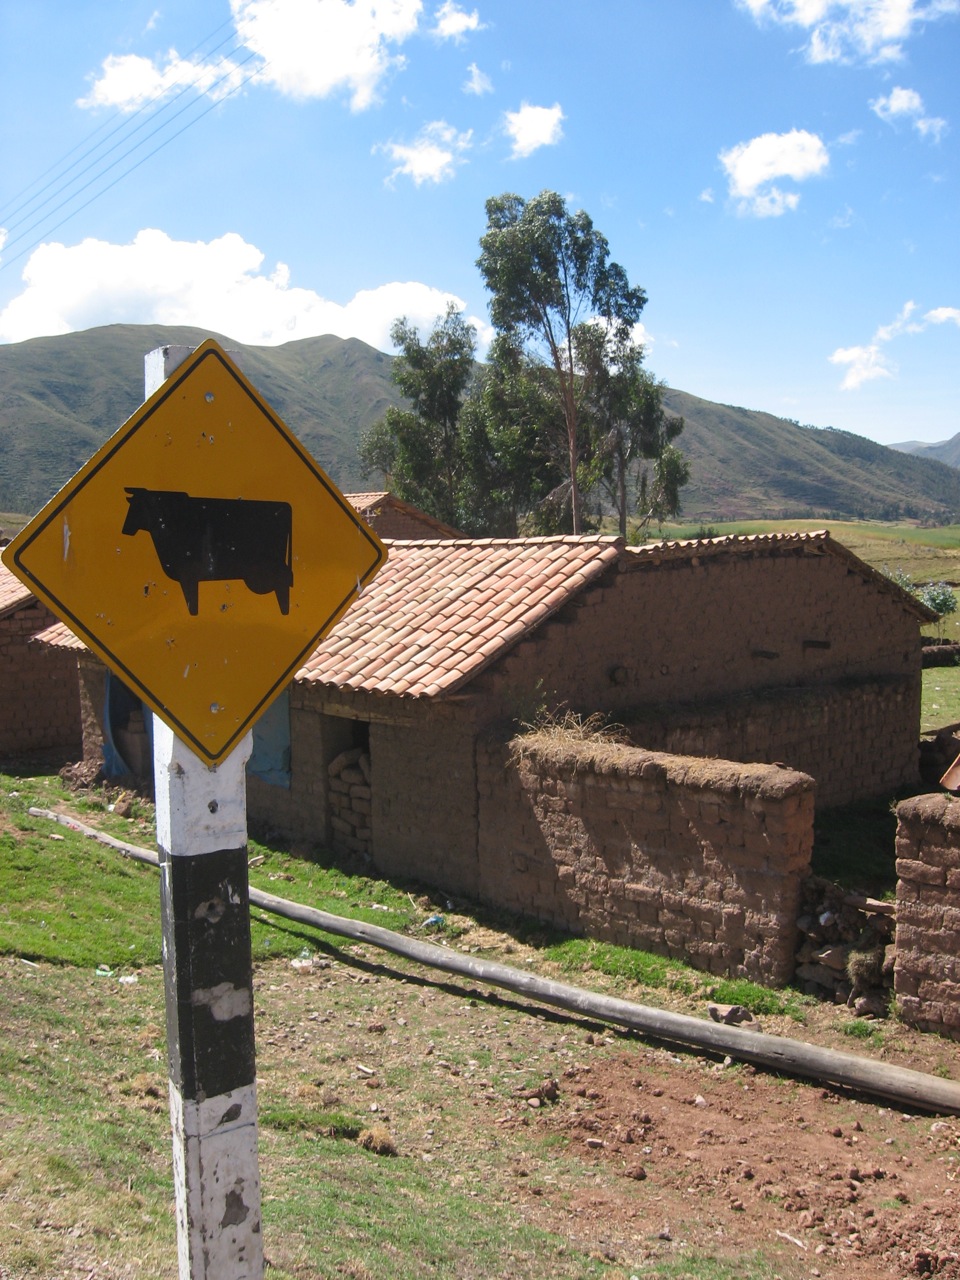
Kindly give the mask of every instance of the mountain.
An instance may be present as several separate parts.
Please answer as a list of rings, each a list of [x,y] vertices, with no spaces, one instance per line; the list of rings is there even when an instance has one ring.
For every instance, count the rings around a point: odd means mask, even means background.
[[[327,336],[298,340],[276,347],[245,346],[225,337],[186,327],[115,325],[0,346],[0,511],[33,513],[58,490],[142,402],[144,353],[161,345],[195,345],[214,335],[228,351],[237,351],[248,378],[342,489],[352,491],[379,486],[381,477],[364,477],[357,458],[357,437],[400,399],[390,377],[392,358],[358,341]],[[664,394],[668,410],[685,418],[686,427],[678,442],[691,462],[691,482],[683,493],[683,517],[690,520],[765,518],[828,518],[917,519],[944,524],[960,518],[960,472],[942,461],[893,450],[847,432],[806,427],[764,412],[717,404],[671,388]]]
[[[912,441],[890,445],[892,449],[924,458],[939,461],[956,468],[960,468],[960,432],[947,440],[934,443]]]
[[[759,411],[712,403],[679,391],[667,390],[664,401],[669,411],[684,417],[686,426],[678,441],[691,463],[691,482],[682,494],[684,518],[734,519],[755,518],[851,518],[889,520],[913,519],[950,524],[960,512],[960,473],[942,461],[902,453],[849,432],[805,426]]]
[[[260,393],[341,488],[357,490],[372,487],[363,478],[356,452],[357,436],[401,400],[390,378],[391,358],[361,342],[329,336],[294,341],[278,347],[245,346],[226,337],[190,327],[114,325],[0,346],[0,511],[32,513],[45,503],[143,402],[143,359],[146,352],[164,345],[196,345],[213,335],[226,350],[237,353],[243,370]]]

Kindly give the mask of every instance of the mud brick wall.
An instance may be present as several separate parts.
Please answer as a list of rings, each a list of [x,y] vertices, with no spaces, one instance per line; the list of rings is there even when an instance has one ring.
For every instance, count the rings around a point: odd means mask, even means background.
[[[419,519],[414,513],[400,510],[388,502],[382,506],[364,514],[364,518],[380,538],[399,540],[436,540],[449,536],[425,520]]]
[[[904,800],[898,807],[897,860],[896,956],[894,984],[899,1011],[904,1020],[918,1027],[960,1040],[960,800],[939,793]]]
[[[28,643],[31,637],[56,620],[39,602],[33,601],[0,619],[0,753],[4,756],[59,755],[65,761],[76,756],[81,750],[81,721],[76,656],[74,652],[44,648]]]
[[[678,754],[722,758],[747,762],[782,762],[817,779],[817,806],[822,809],[847,805],[863,797],[867,779],[876,795],[888,795],[918,780],[917,733],[889,733],[889,725],[919,725],[921,682],[913,677],[890,677],[879,680],[853,680],[821,687],[768,690],[756,695],[735,697],[723,702],[661,709],[628,726],[631,739],[642,747]]]
[[[703,734],[716,740],[709,752],[728,759],[786,763],[816,776],[819,803],[832,805],[871,797],[917,781],[921,668],[919,622],[882,585],[862,577],[834,555],[801,551],[794,555],[744,554],[669,561],[614,571],[519,645],[487,677],[483,686],[502,717],[530,721],[539,705],[564,705],[587,715],[599,710],[629,724],[647,709],[728,700],[769,691],[772,698],[791,688],[810,690],[811,702],[798,702],[781,729],[769,708],[732,718],[726,725],[704,725]],[[685,753],[702,749],[696,741],[688,747],[662,739],[641,745]],[[809,730],[812,750],[800,755]],[[823,714],[813,714],[819,697]]]
[[[711,973],[776,984],[787,983],[793,972],[800,885],[809,868],[813,835],[814,780],[796,771],[716,760],[704,761],[624,747],[581,745],[546,750],[530,745],[529,738],[506,745],[487,739],[478,750],[480,898],[577,933],[681,959]]]
[[[477,828],[478,820],[474,726],[470,719],[452,709],[424,702],[418,706],[414,724],[370,724],[373,854],[375,866],[385,875],[416,879],[475,899],[478,894]]]

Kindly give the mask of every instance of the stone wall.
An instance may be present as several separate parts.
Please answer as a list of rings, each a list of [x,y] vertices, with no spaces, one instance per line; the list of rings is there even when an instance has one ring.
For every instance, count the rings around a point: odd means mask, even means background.
[[[638,746],[667,752],[750,762],[780,762],[814,777],[817,782],[817,806],[823,809],[848,805],[863,797],[865,777],[876,795],[888,795],[917,781],[919,762],[916,733],[889,733],[890,725],[920,724],[920,681],[902,676],[873,680],[848,680],[835,685],[767,690],[718,702],[657,708],[627,726],[630,737]]]
[[[898,805],[897,864],[896,959],[894,981],[899,1011],[904,1020],[922,1029],[935,1031],[960,1040],[960,800],[942,793],[919,796]]]
[[[328,765],[332,835],[331,842],[334,850],[368,861],[372,855],[371,806],[371,770],[369,753],[360,746],[341,753]]]
[[[793,972],[800,887],[809,867],[813,836],[814,782],[807,775],[776,767],[684,758],[632,748],[590,744],[545,748],[529,737],[505,746],[490,739],[478,747],[480,897],[485,901],[538,918],[573,932],[682,959],[709,972],[776,984],[787,983]]]
[[[6,758],[41,756],[57,757],[64,761],[75,758],[82,748],[81,720],[75,654],[29,644],[30,638],[56,620],[46,608],[34,600],[0,619],[0,754]]]

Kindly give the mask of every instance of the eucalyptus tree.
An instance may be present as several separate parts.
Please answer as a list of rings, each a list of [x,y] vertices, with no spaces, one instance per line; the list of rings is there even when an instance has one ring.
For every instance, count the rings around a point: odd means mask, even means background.
[[[589,417],[583,402],[584,386],[577,363],[577,332],[583,324],[600,325],[614,343],[626,343],[646,303],[644,290],[630,285],[625,269],[610,259],[608,243],[584,211],[570,212],[559,193],[544,191],[530,201],[509,192],[486,201],[487,230],[480,240],[481,253],[477,263],[490,294],[490,315],[497,333],[523,350],[528,361],[545,375],[540,381],[559,409],[558,422],[565,461],[565,493],[575,534],[581,532],[583,465],[590,460],[591,435]]]
[[[629,511],[637,509],[642,533],[653,520],[659,523],[680,511],[680,490],[689,478],[689,464],[673,443],[685,427],[682,417],[667,415],[663,401],[664,385],[643,367],[643,346],[593,323],[580,325],[573,337],[583,398],[593,428],[591,472],[617,512],[620,535],[626,537]]]
[[[393,322],[391,337],[399,352],[392,365],[392,379],[409,404],[409,408],[388,407],[385,416],[360,437],[359,455],[366,474],[380,469],[393,493],[443,522],[459,527],[463,512],[461,497],[464,463],[459,421],[461,409],[475,371],[476,331],[451,302],[424,342],[415,326],[405,316]]]

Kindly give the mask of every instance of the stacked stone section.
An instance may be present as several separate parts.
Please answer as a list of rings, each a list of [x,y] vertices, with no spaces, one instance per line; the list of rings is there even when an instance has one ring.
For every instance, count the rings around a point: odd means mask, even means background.
[[[532,739],[517,739],[506,752],[492,743],[480,753],[479,768],[482,897],[578,933],[663,954],[712,972],[778,985],[789,981],[793,973],[801,883],[808,872],[813,840],[814,781],[803,773],[775,767],[671,756],[632,748],[579,744],[541,749]]]
[[[336,756],[328,766],[330,796],[330,822],[334,847],[339,852],[346,852],[367,860],[372,854],[371,805],[371,774],[369,753],[362,748],[352,748]]]
[[[905,800],[898,807],[896,949],[895,988],[899,1011],[904,1020],[924,1030],[931,1030],[960,1040],[960,800],[940,793]]]

